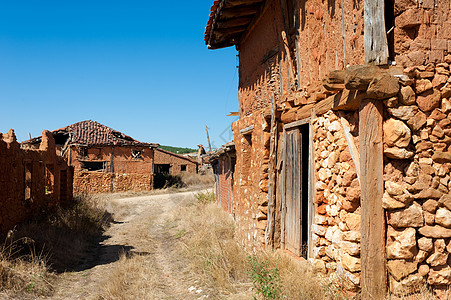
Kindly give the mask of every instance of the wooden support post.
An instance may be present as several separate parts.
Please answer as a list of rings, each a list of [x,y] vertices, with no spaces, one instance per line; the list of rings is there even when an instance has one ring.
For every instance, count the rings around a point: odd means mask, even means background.
[[[365,63],[379,65],[384,65],[388,63],[388,57],[389,55],[387,37],[385,25],[385,7],[384,0],[364,0],[364,35],[365,57]]]
[[[275,98],[273,94],[272,99],[271,126],[270,133],[270,145],[269,166],[268,170],[269,174],[268,193],[268,206],[267,221],[267,225],[265,233],[265,243],[266,247],[271,248],[273,247],[274,243],[275,217],[276,185],[276,168],[277,162],[276,158],[277,144],[277,122],[275,112],[276,109]]]
[[[360,103],[359,120],[360,167],[361,199],[361,264],[362,268],[361,277],[362,299],[380,300],[385,299],[387,286],[386,262],[385,239],[385,223],[384,210],[382,206],[382,199],[384,190],[383,175],[383,155],[382,132],[382,119],[383,105],[381,101],[366,99]]]

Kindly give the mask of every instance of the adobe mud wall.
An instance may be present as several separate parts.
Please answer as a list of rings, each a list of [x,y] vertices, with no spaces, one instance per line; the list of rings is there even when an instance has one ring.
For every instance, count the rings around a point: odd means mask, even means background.
[[[197,163],[186,157],[181,156],[158,148],[155,148],[155,165],[161,164],[165,164],[170,165],[170,175],[179,175],[183,172],[193,173],[193,174],[197,173]],[[183,165],[186,171],[182,171],[182,167]]]
[[[215,192],[216,200],[223,208],[226,211],[230,214],[233,212],[233,179],[234,173],[232,165],[234,162],[229,154],[223,154],[211,161],[213,171],[215,175]]]
[[[153,149],[149,148],[126,146],[111,146],[85,147],[75,145],[70,147],[70,151],[67,152],[66,157],[71,163],[75,170],[74,183],[74,193],[99,193],[133,191],[148,191],[152,189],[153,185]],[[100,170],[90,171],[86,169],[90,162],[101,163]],[[136,157],[133,156],[132,151],[139,151],[140,155]]]
[[[24,221],[46,209],[54,207],[59,204],[63,204],[72,200],[72,185],[73,169],[69,167],[63,159],[56,154],[55,143],[51,133],[48,131],[44,131],[42,141],[39,149],[34,150],[30,149],[21,149],[20,145],[17,141],[13,129],[8,132],[0,136],[0,196],[1,200],[0,211],[0,234],[2,235],[19,223]]]

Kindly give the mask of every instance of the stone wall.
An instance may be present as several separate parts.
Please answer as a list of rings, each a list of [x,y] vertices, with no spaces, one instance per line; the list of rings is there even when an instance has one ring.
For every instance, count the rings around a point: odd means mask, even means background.
[[[17,141],[13,130],[5,134],[0,134],[0,197],[1,201],[0,210],[0,235],[4,235],[9,230],[19,223],[24,221],[43,210],[54,207],[59,204],[63,204],[72,200],[72,183],[73,169],[69,167],[63,159],[56,154],[55,142],[50,131],[44,131],[39,149],[21,149],[20,145]]]
[[[136,192],[149,191],[153,189],[153,174],[122,173],[92,172],[79,171],[75,173],[74,180],[75,193],[86,193],[91,194],[100,193],[119,192],[134,191]]]
[[[417,286],[428,282],[439,293],[444,286],[451,284],[451,272],[449,256],[451,252],[451,200],[450,196],[451,184],[450,179],[451,157],[451,83],[449,66],[446,62],[435,65],[431,64],[424,66],[414,67],[404,70],[409,79],[404,81],[398,97],[385,102],[387,107],[384,124],[384,144],[385,164],[384,168],[385,190],[383,201],[387,214],[387,252],[390,288],[395,293],[416,290]]]
[[[235,154],[225,152],[214,159],[210,159],[215,177],[215,191],[216,201],[221,205],[224,210],[230,214],[233,212],[233,191],[234,161],[231,156]]]
[[[355,290],[359,288],[361,267],[360,262],[360,186],[355,165],[351,156],[341,120],[337,113],[330,111],[312,121],[313,131],[315,171],[316,182],[315,187],[316,193],[314,198],[315,206],[312,228],[313,264],[316,270],[328,274],[336,271],[342,278],[342,282],[348,290]],[[347,114],[342,113],[345,124],[351,128],[350,138],[358,145],[358,114],[351,113]]]

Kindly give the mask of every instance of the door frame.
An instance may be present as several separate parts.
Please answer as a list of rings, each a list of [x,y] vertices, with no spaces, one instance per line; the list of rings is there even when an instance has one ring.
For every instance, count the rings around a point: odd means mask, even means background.
[[[308,135],[309,144],[308,162],[301,162],[301,164],[306,163],[308,164],[308,172],[307,176],[308,180],[303,185],[307,190],[308,195],[306,201],[308,201],[307,210],[307,231],[308,235],[307,240],[307,245],[308,249],[307,254],[307,258],[312,258],[313,254],[312,233],[311,229],[313,222],[313,217],[315,209],[314,206],[315,184],[314,167],[314,155],[313,134],[312,118],[308,118],[283,125],[282,150],[282,176],[281,185],[282,189],[281,198],[281,248],[285,250],[285,224],[286,208],[285,189],[284,189],[286,182],[285,174],[286,168],[286,150],[285,152],[287,137],[287,131],[293,128],[308,124]],[[301,194],[301,205],[303,200]],[[302,219],[301,221],[301,231],[302,229]]]

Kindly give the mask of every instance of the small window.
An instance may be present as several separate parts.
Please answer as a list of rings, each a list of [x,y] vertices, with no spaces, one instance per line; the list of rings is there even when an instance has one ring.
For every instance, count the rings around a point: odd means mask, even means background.
[[[183,172],[187,170],[187,165],[181,165],[181,172]]]
[[[87,147],[80,147],[78,148],[79,152],[79,156],[82,157],[87,157],[88,155],[88,151]]]
[[[81,162],[81,169],[87,171],[104,171],[105,167],[105,162],[101,161],[85,161]]]
[[[143,159],[142,154],[142,150],[132,150],[131,152],[133,160],[134,159]]]

